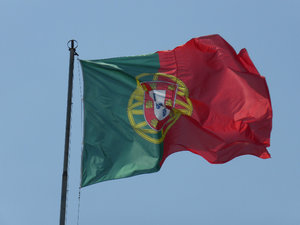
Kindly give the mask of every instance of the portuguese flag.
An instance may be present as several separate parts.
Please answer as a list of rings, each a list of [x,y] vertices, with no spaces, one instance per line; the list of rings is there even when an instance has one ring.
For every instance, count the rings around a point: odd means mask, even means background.
[[[167,157],[171,154],[180,151],[190,151],[201,156],[211,163],[224,163],[238,156],[249,154],[265,159],[271,157],[266,149],[270,144],[270,135],[272,123],[272,111],[269,94],[265,78],[260,75],[248,55],[246,50],[242,49],[239,54],[219,35],[213,35],[191,39],[185,44],[168,51],[159,51],[153,54],[129,57],[124,57],[96,60],[81,60],[84,83],[84,134],[82,160],[82,187],[94,184],[98,182],[158,171]]]

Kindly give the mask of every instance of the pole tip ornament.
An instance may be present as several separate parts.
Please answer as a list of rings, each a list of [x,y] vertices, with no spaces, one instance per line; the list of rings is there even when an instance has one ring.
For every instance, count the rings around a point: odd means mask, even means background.
[[[79,55],[76,53],[76,49],[78,46],[78,42],[77,41],[72,39],[73,40],[69,40],[67,44],[67,45],[69,49],[69,50],[73,49],[75,53],[75,55]]]

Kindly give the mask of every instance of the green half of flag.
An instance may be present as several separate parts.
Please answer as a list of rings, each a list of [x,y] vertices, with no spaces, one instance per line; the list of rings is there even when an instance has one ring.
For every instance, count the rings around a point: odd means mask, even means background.
[[[142,127],[146,126],[143,116],[143,104],[139,101],[133,100],[130,109],[129,102],[130,97],[137,87],[137,83],[136,76],[145,73],[157,73],[159,66],[158,53],[148,55],[132,57],[126,57],[92,61],[80,60],[83,72],[84,88],[84,131],[82,161],[82,187],[106,180],[116,179],[146,173],[158,171],[162,152],[162,145],[152,143],[146,140],[137,133],[133,128],[129,120],[128,114],[128,110],[131,110],[136,116],[136,125]]]

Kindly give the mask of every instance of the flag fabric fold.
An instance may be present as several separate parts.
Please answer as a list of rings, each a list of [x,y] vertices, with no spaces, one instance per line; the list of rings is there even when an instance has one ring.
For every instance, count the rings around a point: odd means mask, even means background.
[[[187,150],[201,156],[211,163],[224,163],[238,156],[249,154],[265,159],[271,157],[266,149],[270,144],[270,135],[272,124],[272,111],[269,93],[265,78],[260,75],[251,60],[246,50],[242,49],[237,55],[234,50],[219,34],[191,39],[185,44],[172,50],[162,51],[147,55],[97,60],[81,60],[84,83],[84,133],[82,163],[82,187],[98,182],[158,171],[167,157],[174,152]]]

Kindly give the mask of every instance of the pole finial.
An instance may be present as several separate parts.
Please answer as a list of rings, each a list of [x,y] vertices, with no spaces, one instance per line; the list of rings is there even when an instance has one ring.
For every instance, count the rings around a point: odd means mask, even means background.
[[[67,44],[67,45],[69,49],[70,50],[74,50],[74,54],[78,56],[77,51],[76,53],[76,49],[78,46],[78,42],[77,41],[72,39],[73,40],[69,40]]]

